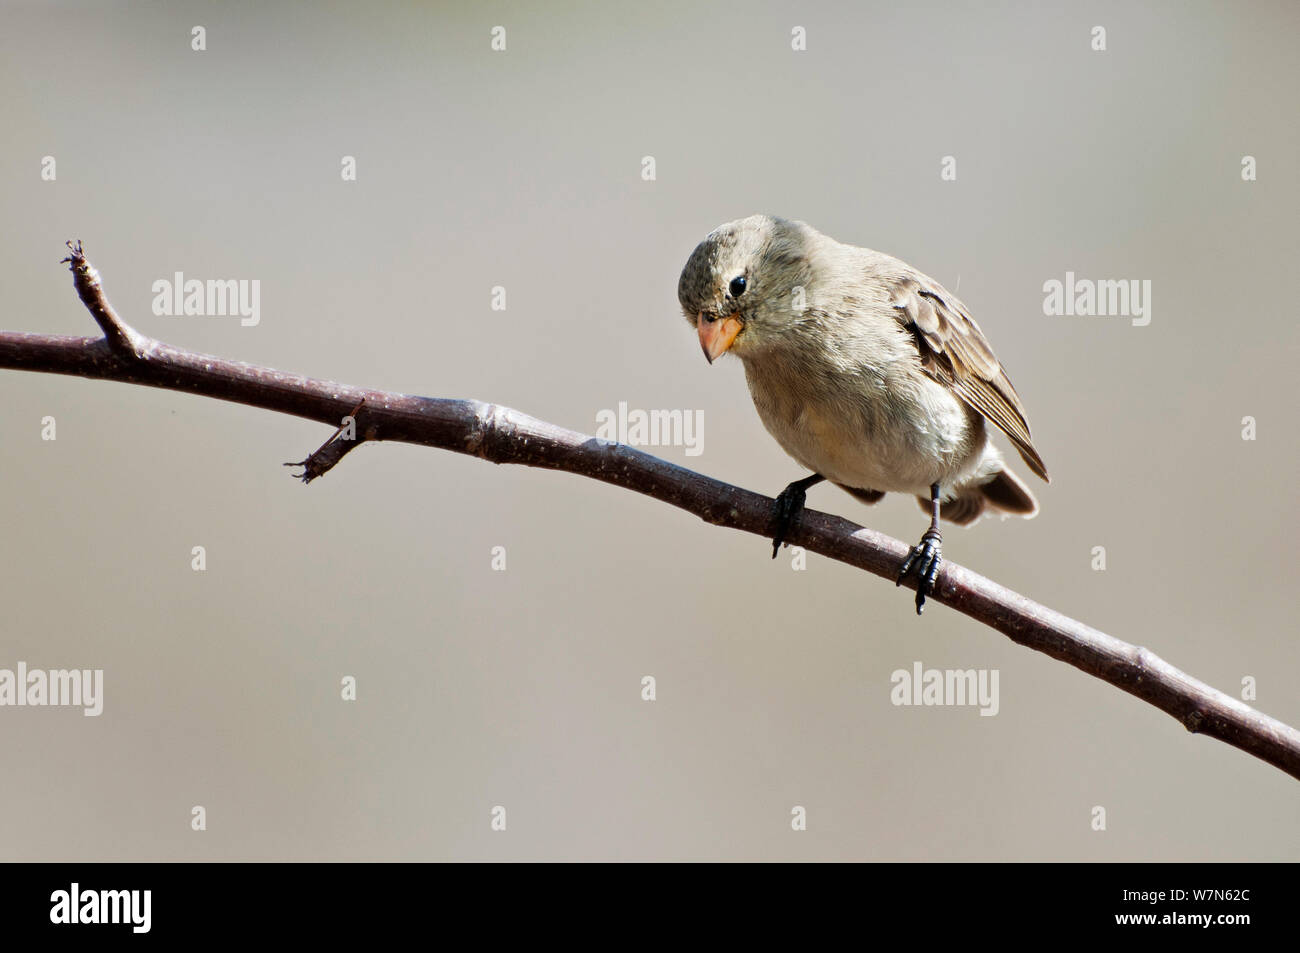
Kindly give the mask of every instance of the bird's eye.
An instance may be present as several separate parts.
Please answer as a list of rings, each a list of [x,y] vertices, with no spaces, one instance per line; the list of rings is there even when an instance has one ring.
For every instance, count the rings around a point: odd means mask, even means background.
[[[730,281],[729,288],[730,295],[734,297],[738,297],[742,295],[746,289],[747,285],[746,277],[741,276],[737,276]]]

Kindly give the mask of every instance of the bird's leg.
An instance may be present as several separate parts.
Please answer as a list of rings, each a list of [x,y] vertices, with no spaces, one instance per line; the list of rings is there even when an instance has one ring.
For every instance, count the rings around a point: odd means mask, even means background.
[[[932,592],[942,560],[941,549],[942,538],[939,527],[940,513],[940,490],[939,483],[931,484],[932,517],[930,526],[916,546],[912,548],[900,569],[896,585],[901,585],[901,582],[914,568],[918,577],[918,583],[916,593],[916,608],[918,616],[922,613],[926,596]]]
[[[785,541],[785,536],[804,507],[807,489],[823,481],[824,477],[818,474],[813,474],[808,477],[791,483],[777,496],[773,510],[774,531],[773,536],[773,559],[776,558],[779,548]]]

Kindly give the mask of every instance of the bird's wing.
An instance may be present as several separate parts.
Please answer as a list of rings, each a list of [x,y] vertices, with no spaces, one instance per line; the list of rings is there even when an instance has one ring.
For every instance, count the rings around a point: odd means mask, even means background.
[[[949,387],[965,402],[999,427],[1011,440],[1030,469],[1045,481],[1049,479],[1044,463],[1034,447],[1025,414],[1018,395],[979,327],[959,301],[938,285],[921,276],[896,278],[891,289],[891,304],[901,324],[913,334],[921,357],[923,369],[933,378]]]

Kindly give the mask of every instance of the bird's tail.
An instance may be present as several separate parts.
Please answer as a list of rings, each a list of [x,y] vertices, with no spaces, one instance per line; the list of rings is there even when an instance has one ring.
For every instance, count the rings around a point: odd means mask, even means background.
[[[941,505],[941,519],[947,522],[963,525],[973,522],[989,507],[999,511],[1023,516],[1028,518],[1037,514],[1038,509],[1037,502],[1029,490],[1010,469],[1001,469],[986,483],[961,488],[952,499],[944,501]],[[918,497],[922,510],[929,513],[931,504],[928,498]]]

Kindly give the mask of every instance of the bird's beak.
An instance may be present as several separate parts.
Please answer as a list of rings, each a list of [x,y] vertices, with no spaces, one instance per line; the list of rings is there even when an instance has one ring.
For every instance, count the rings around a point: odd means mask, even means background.
[[[710,320],[704,311],[697,314],[697,329],[702,349],[710,364],[731,347],[733,342],[743,326],[741,321],[736,316]]]

